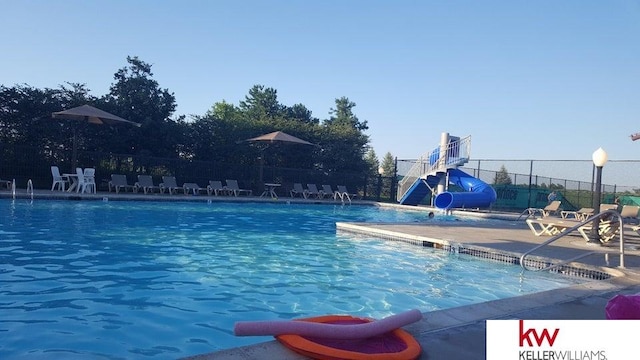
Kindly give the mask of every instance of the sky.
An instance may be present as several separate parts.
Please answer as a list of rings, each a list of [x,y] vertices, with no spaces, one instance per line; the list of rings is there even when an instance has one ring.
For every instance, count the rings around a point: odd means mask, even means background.
[[[152,65],[153,79],[176,96],[178,107],[175,115],[203,115],[218,101],[239,104],[255,84],[276,89],[279,102],[287,106],[303,103],[320,120],[328,118],[337,98],[346,97],[355,104],[354,115],[368,122],[371,145],[380,159],[388,152],[401,159],[416,158],[438,145],[443,132],[462,137],[471,135],[471,159],[590,160],[593,152],[601,146],[612,160],[640,160],[640,141],[632,142],[629,136],[640,129],[640,0],[464,0],[330,0],[316,1],[292,0],[166,1],[144,0],[0,0],[0,50],[0,85],[26,84],[38,88],[56,88],[65,83],[85,83],[95,97],[108,93],[115,71],[127,66],[126,56],[135,56]]]

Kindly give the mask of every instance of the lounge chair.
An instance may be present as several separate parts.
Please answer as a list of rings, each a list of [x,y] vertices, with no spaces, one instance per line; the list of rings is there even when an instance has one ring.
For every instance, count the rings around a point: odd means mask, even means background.
[[[208,185],[207,188],[207,192],[210,197],[212,194],[216,196],[221,195],[228,195],[229,193],[226,187],[223,186],[221,181],[218,181],[210,180]]]
[[[312,196],[318,199],[322,199],[323,197],[323,193],[319,190],[318,189],[316,184],[307,184],[307,198],[311,196]]]
[[[581,209],[574,211],[561,211],[561,217],[564,219],[569,219],[573,218],[577,220],[583,221],[594,214],[594,209],[592,208],[581,208]]]
[[[334,193],[335,193],[331,186],[332,185],[328,185],[324,184],[322,186],[323,199],[325,197],[329,198],[334,197]]]
[[[153,180],[151,175],[138,175],[138,180],[134,185],[136,189],[136,192],[139,192],[141,188],[145,194],[154,192],[157,190],[158,193],[160,193],[160,186],[158,186],[154,185]]]
[[[117,194],[122,189],[125,193],[129,188],[133,193],[135,190],[135,186],[133,185],[128,184],[127,180],[125,175],[119,174],[112,174],[111,177],[111,182],[110,180],[108,185],[109,189],[109,192],[111,192],[113,188]]]
[[[632,205],[623,205],[621,210],[620,213],[620,217],[622,218],[623,222],[628,223],[640,224],[640,218],[638,217],[638,213],[640,210],[640,206]]]
[[[245,194],[248,196],[252,195],[252,190],[248,189],[243,189],[239,187],[237,180],[231,179],[232,180],[227,179],[226,182],[226,186],[227,190],[235,196],[239,196],[241,194]]]
[[[547,235],[550,236],[554,236],[568,228],[578,225],[581,221],[569,219],[555,218],[532,218],[525,221],[536,237],[537,236]]]
[[[302,197],[306,199],[307,197],[307,193],[305,189],[303,187],[301,183],[295,183],[294,182],[293,187],[290,191],[290,194],[292,198],[298,196]]]
[[[547,217],[553,214],[558,215],[561,211],[561,201],[559,200],[555,200],[543,208],[530,208],[526,209],[529,215],[530,215],[534,216],[539,214],[542,217]]]
[[[598,228],[598,237],[601,243],[605,243],[616,237],[619,232],[619,222],[617,218],[612,219],[611,218],[600,220]],[[591,232],[593,227],[591,223],[585,225],[580,227],[578,230],[585,240],[589,241],[591,236]]]
[[[567,229],[578,226],[583,221],[557,218],[550,217],[552,218],[535,218],[526,220],[527,224],[536,237],[544,235],[549,236],[553,236],[565,231]],[[619,228],[619,224],[617,219],[606,218],[608,219],[601,219],[599,223],[598,235],[600,239],[600,241],[604,243],[609,241],[617,235]],[[578,231],[586,241],[590,240],[592,225],[590,222],[577,228]]]
[[[200,193],[206,193],[208,189],[200,187],[197,183],[184,183],[183,186],[183,192],[186,196],[187,195],[191,193],[194,195],[198,195]]]
[[[336,199],[339,197],[343,202],[345,199],[350,202],[358,196],[356,193],[350,193],[344,185],[338,185],[337,187],[337,191],[335,191],[334,195],[334,199]]]
[[[159,184],[161,193],[163,193],[167,190],[170,195],[176,193],[178,192],[176,191],[184,191],[184,188],[177,185],[176,177],[172,176],[163,176],[162,178],[163,182]]]
[[[618,211],[618,204],[601,204],[599,208],[601,213],[602,212],[609,210],[614,210]]]
[[[51,166],[51,172],[53,180],[52,184],[51,191],[53,191],[57,188],[61,191],[66,191],[66,186],[70,184],[70,180],[68,176],[64,176],[60,174],[59,168],[56,166]],[[6,181],[2,180],[3,184]],[[10,185],[7,185],[8,189]],[[9,183],[11,182],[6,182]]]

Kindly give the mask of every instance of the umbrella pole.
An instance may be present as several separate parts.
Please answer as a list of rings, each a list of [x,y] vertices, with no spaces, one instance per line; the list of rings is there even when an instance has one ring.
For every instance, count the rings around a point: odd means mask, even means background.
[[[264,160],[264,153],[262,152],[260,157],[259,166],[259,185],[261,189],[264,185],[263,180]]]
[[[73,131],[72,150],[72,156],[71,163],[72,167],[71,169],[71,173],[75,173],[76,164],[77,160],[77,141],[76,132],[77,126],[73,126]]]

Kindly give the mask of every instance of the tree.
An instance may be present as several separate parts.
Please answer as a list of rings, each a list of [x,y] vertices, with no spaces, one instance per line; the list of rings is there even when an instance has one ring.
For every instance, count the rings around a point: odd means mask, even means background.
[[[321,160],[324,166],[325,171],[337,173],[347,171],[365,173],[369,169],[369,164],[365,161],[364,156],[368,149],[369,137],[362,132],[367,129],[366,122],[360,122],[353,112],[353,108],[356,104],[350,101],[345,96],[336,100],[336,108],[330,111],[331,117],[323,122],[322,133],[322,145],[323,151]]]
[[[151,66],[138,58],[127,56],[128,66],[119,69],[114,75],[115,82],[110,86],[110,93],[102,97],[103,108],[125,119],[143,124],[140,128],[128,126],[101,127],[102,136],[95,140],[101,144],[102,149],[118,153],[148,155],[166,157],[175,157],[179,152],[179,148],[183,144],[184,122],[184,116],[176,120],[170,119],[176,108],[176,100],[174,94],[167,89],[161,89],[157,81],[152,78]]]
[[[494,185],[511,185],[512,181],[507,171],[506,166],[502,165],[499,171],[495,173],[494,182],[493,180]]]
[[[387,152],[384,157],[382,163],[382,167],[384,171],[384,176],[387,177],[392,177],[394,176],[395,168],[395,160],[391,153]]]
[[[266,88],[262,85],[254,85],[250,90],[244,101],[241,101],[239,105],[240,110],[244,113],[248,120],[255,121],[269,119],[273,119],[281,115],[281,113],[284,108],[277,100],[277,90],[270,88]]]

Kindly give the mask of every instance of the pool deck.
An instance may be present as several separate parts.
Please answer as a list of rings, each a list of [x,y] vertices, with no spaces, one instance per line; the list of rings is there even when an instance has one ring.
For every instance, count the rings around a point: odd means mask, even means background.
[[[620,268],[619,243],[617,238],[605,246],[588,245],[579,234],[566,236],[533,254],[537,260],[566,259],[591,251],[596,254],[580,259],[573,267],[612,275],[609,279],[593,281],[574,286],[506,299],[486,302],[444,310],[423,313],[423,320],[403,327],[418,340],[423,350],[420,359],[434,359],[461,360],[485,358],[485,320],[493,319],[605,319],[605,306],[610,298],[620,293],[631,294],[640,293],[640,236],[625,226],[625,268]],[[428,246],[448,248],[441,251],[458,251],[462,249],[508,258],[516,257],[544,241],[549,237],[536,237],[522,220],[516,221],[517,215],[493,213],[465,213],[465,215],[488,217],[501,217],[507,220],[502,223],[442,222],[427,220],[421,223],[399,224],[370,224],[338,223],[337,231],[350,233],[354,236],[377,236],[393,241],[405,241]],[[190,356],[183,359],[196,360],[214,359],[225,360],[248,360],[252,359],[271,360],[300,360],[308,358],[289,350],[274,340],[263,343],[209,353]],[[189,196],[145,196],[126,194],[69,195],[36,190],[35,198],[86,199],[120,199],[153,200],[197,200]],[[297,199],[283,198],[278,200],[253,198],[227,198],[223,201],[302,201]],[[406,207],[395,205],[384,205],[411,209],[416,211],[416,207]],[[8,198],[7,192],[0,192],[0,198]],[[23,192],[19,198],[28,198]]]

